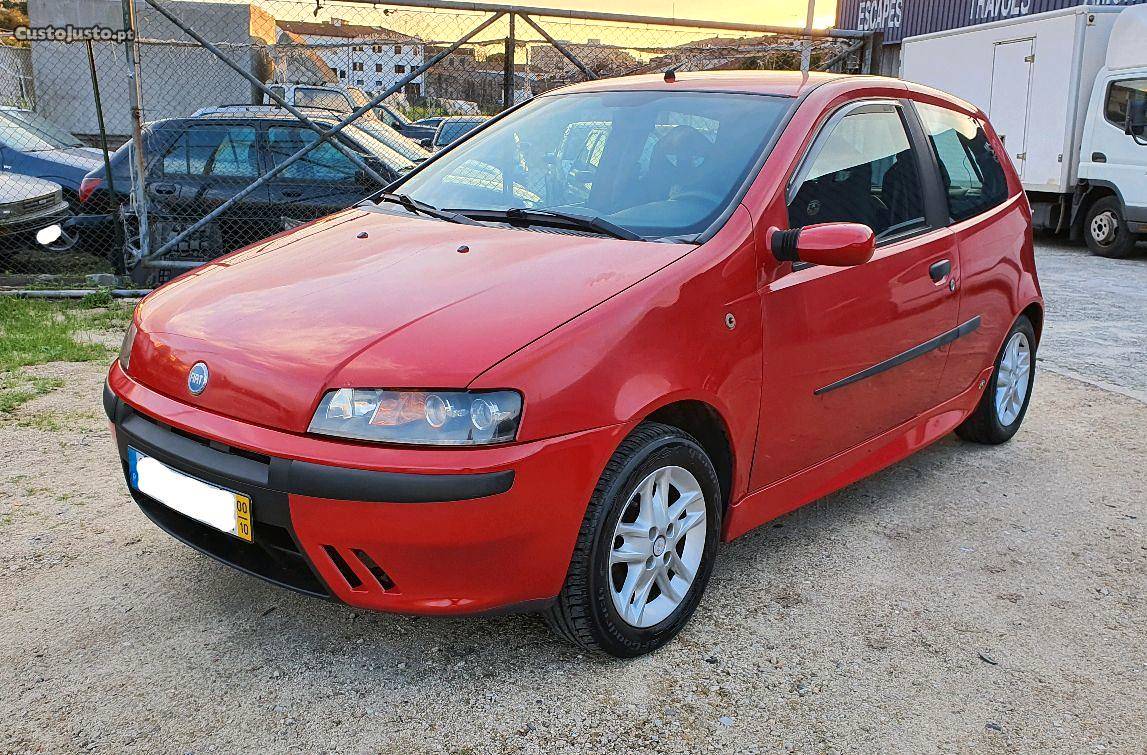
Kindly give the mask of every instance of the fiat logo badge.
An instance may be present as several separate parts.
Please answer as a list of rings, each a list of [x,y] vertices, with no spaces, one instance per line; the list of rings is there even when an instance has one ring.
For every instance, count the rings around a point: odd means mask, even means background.
[[[201,361],[193,365],[188,375],[187,384],[189,391],[194,395],[199,395],[206,389],[209,379],[209,373],[207,365]]]

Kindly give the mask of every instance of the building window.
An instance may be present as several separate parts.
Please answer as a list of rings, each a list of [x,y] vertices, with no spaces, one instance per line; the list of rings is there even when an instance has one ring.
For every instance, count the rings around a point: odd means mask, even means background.
[[[382,73],[384,69],[383,65],[379,63],[375,63],[375,72],[378,73]]]
[[[360,79],[357,79],[355,83],[356,83],[356,86],[360,86],[360,87],[364,85],[364,80]]]
[[[381,80],[376,80],[375,83],[375,87],[378,88],[383,88],[385,83]]]
[[[372,52],[376,54],[380,54],[382,51],[382,46],[380,45],[373,45],[372,48]]]
[[[354,46],[353,45],[352,50],[356,52],[360,52],[364,51],[364,47],[360,45],[361,46]]]
[[[343,69],[338,69],[337,74],[340,79],[345,79],[346,77],[346,71]]]
[[[397,63],[394,67],[394,72],[397,74],[401,74],[405,73],[405,66]]]
[[[394,54],[397,55],[402,55],[403,53],[403,49],[402,45],[395,45],[394,48]]]
[[[354,62],[352,65],[352,70],[358,72],[363,71],[363,62]]]

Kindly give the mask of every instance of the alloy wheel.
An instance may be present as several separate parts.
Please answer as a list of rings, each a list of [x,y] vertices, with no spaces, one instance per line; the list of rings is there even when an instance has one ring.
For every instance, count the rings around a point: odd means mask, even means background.
[[[1031,350],[1027,335],[1023,332],[1015,332],[1006,344],[1001,359],[996,383],[995,404],[998,419],[1002,426],[1010,426],[1019,416],[1024,404],[1030,383],[1031,365]]]
[[[707,509],[703,489],[692,473],[680,466],[667,466],[652,472],[636,488],[626,503],[613,534],[609,559],[609,581],[614,606],[621,618],[631,626],[639,628],[651,627],[670,617],[686,598],[704,556]]]

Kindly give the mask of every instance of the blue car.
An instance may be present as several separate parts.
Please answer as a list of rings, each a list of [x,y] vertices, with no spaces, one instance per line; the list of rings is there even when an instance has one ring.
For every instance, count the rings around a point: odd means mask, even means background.
[[[102,155],[99,150],[86,147],[73,135],[32,111],[3,105],[0,109],[0,166],[7,172],[49,180],[61,185],[64,197],[74,211],[78,207],[82,179],[87,173],[103,165]],[[91,242],[92,251],[98,251],[100,239],[84,239]],[[78,240],[77,233],[68,237]],[[84,232],[82,226],[76,229]]]

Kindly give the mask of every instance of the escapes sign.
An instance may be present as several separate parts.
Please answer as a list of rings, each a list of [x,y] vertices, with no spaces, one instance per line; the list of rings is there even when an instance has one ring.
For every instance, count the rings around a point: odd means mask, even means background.
[[[906,37],[1040,13],[1084,4],[1086,0],[928,0],[837,0],[837,24],[840,28],[883,32],[886,42],[895,43]],[[1113,6],[1137,4],[1145,0],[1089,0],[1088,4]]]

